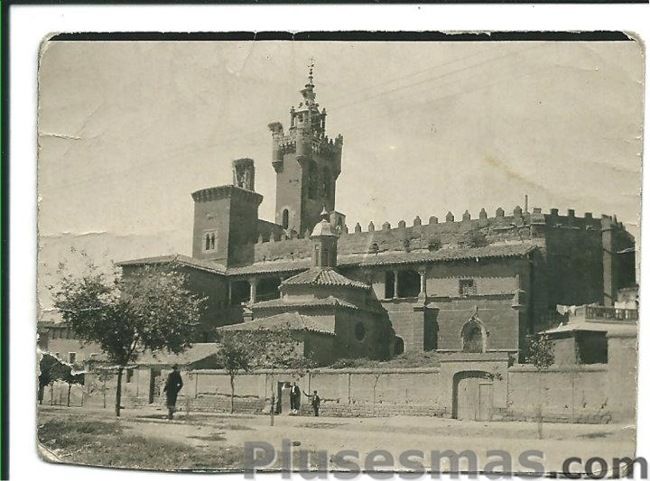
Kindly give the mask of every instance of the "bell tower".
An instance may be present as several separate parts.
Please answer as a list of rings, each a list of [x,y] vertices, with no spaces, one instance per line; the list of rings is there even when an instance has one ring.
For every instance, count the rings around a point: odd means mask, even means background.
[[[319,104],[315,102],[316,94],[313,79],[313,62],[309,67],[308,82],[300,92],[302,99],[297,108],[291,106],[289,128],[287,132],[279,121],[269,124],[273,141],[273,153],[272,162],[276,175],[276,205],[275,222],[288,231],[294,231],[300,235],[308,234],[320,220],[320,214],[323,208],[331,212],[335,210],[336,181],[341,171],[341,158],[343,138],[340,134],[334,140],[326,135],[326,123],[327,113],[325,108],[320,109]]]

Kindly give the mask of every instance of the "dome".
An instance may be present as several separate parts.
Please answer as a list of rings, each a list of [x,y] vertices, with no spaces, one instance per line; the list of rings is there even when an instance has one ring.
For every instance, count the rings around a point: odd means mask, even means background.
[[[329,215],[325,207],[321,213],[321,221],[315,225],[310,238],[327,236],[332,237],[338,237],[335,229],[329,221],[328,219]]]

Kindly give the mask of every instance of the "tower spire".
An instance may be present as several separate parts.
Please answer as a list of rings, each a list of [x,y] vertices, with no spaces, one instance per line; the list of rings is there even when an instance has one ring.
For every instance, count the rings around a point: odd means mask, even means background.
[[[308,85],[313,85],[313,70],[315,65],[314,58],[312,57],[310,57],[310,63],[308,66]]]

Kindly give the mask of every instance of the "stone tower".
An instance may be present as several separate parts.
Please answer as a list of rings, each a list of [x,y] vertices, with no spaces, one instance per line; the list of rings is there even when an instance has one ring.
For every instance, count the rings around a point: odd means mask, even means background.
[[[233,185],[227,185],[198,190],[191,195],[194,201],[194,227],[192,257],[199,259],[215,261],[226,266],[249,263],[253,260],[253,247],[257,239],[258,208],[264,197],[254,191],[254,161],[250,159],[233,160]]]
[[[232,165],[233,167],[233,185],[246,190],[255,191],[255,173],[254,160],[249,158],[241,158],[233,161]]]
[[[313,81],[313,65],[309,69],[308,82],[301,91],[302,99],[297,108],[291,107],[290,114],[290,126],[287,133],[280,122],[269,123],[273,141],[273,153],[272,162],[276,175],[276,207],[275,222],[287,230],[293,230],[301,235],[313,229],[320,219],[320,214],[324,207],[329,213],[335,210],[336,181],[341,171],[341,156],[343,139],[340,134],[333,140],[326,135],[326,109],[321,110],[315,100],[316,96]]]

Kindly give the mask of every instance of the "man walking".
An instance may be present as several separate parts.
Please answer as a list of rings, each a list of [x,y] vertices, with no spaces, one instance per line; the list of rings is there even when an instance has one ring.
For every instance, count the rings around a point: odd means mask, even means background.
[[[311,403],[315,417],[319,417],[319,412],[320,404],[321,400],[316,390],[315,389],[312,395],[306,394],[307,397],[311,399]]]
[[[173,415],[176,409],[176,404],[178,392],[180,391],[183,386],[183,382],[180,374],[178,370],[178,366],[174,364],[165,384],[164,391],[166,394],[166,403],[168,411],[168,419],[173,419]]]

